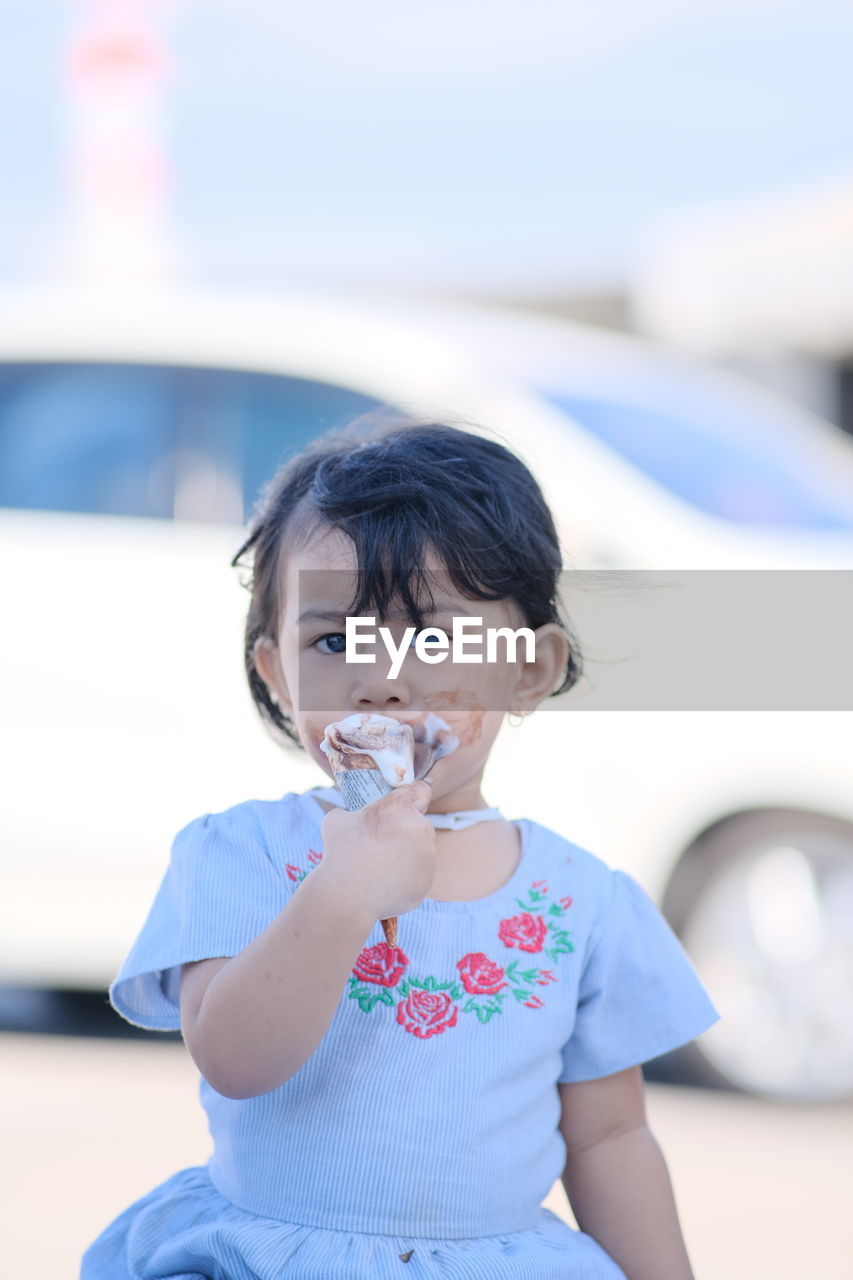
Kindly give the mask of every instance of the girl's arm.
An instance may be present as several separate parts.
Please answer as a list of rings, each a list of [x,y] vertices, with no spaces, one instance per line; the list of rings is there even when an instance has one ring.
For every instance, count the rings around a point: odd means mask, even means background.
[[[425,898],[434,877],[435,831],[423,814],[430,800],[430,788],[422,780],[400,788],[356,813],[336,809],[323,820],[324,859],[299,885],[273,922],[239,954],[184,964],[181,975],[181,1028],[189,1053],[211,1088],[227,1097],[241,1100],[273,1091],[295,1075],[320,1044],[329,1027],[359,953],[377,921],[409,911]]]
[[[593,1237],[624,1271],[629,1280],[694,1280],[678,1219],[673,1190],[663,1155],[647,1124],[642,1069],[637,1066],[600,1079],[558,1085],[562,1106],[560,1128],[568,1148],[563,1182],[580,1230]]]
[[[317,867],[302,881],[281,913],[246,949],[232,958],[218,958],[182,965],[180,1006],[182,1034],[188,1050],[204,1079],[221,1095],[240,1100],[273,1091],[295,1074],[316,1049],[329,1026],[353,966],[376,920],[373,911],[345,898]]]

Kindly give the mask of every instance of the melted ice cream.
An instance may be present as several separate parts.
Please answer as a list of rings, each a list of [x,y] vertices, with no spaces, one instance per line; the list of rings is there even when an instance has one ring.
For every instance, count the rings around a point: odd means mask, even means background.
[[[390,787],[399,786],[425,776],[436,760],[456,750],[459,744],[445,721],[433,713],[428,713],[421,722],[401,723],[389,717],[360,713],[327,726],[321,748],[329,758],[335,774],[342,770],[376,768]]]
[[[334,771],[368,768],[377,768],[390,787],[399,786],[414,780],[414,736],[410,726],[380,715],[356,714],[326,727],[322,749],[328,756]]]

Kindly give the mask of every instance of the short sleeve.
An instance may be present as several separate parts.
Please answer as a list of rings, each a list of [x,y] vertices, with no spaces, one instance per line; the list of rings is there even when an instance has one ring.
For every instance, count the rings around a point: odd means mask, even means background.
[[[562,1048],[563,1067],[559,1083],[577,1082],[599,1078],[644,1062],[692,1041],[720,1017],[681,943],[643,888],[625,872],[610,870],[609,895],[594,933],[580,980],[576,1019],[571,1036]]]
[[[251,813],[237,810],[200,817],[179,831],[173,842],[170,863],[144,924],[108,993],[115,1010],[134,1025],[160,1030],[180,1029],[179,986],[180,965],[198,960],[237,954],[271,923],[287,900],[287,885],[267,854],[258,825]]]

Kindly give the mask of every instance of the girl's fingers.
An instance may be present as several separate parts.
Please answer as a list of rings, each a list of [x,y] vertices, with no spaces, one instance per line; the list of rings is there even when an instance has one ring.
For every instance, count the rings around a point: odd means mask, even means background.
[[[423,814],[430,804],[432,796],[432,785],[425,780],[417,780],[395,789],[392,795],[400,795],[418,808]]]

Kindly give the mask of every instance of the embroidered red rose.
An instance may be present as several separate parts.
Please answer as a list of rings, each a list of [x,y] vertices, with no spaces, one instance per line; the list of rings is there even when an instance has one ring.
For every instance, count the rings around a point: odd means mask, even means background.
[[[503,980],[505,971],[482,953],[468,953],[456,966],[460,973],[463,985],[466,991],[472,994],[494,994],[509,984]]]
[[[409,962],[400,948],[391,948],[384,942],[363,950],[360,954],[352,971],[355,977],[363,981],[389,987],[396,986],[402,977]]]
[[[456,1025],[458,1013],[458,1007],[454,1005],[447,992],[434,992],[413,988],[406,999],[400,1002],[397,1007],[397,1020],[399,1024],[419,1038],[428,1038]]]
[[[543,918],[526,913],[500,921],[499,936],[507,947],[515,947],[529,953],[535,953],[542,950],[547,931],[547,926]]]

